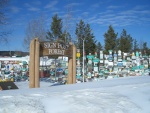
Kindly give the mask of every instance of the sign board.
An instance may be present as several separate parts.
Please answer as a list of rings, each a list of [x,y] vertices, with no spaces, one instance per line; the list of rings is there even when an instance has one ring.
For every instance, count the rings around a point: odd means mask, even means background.
[[[41,42],[40,45],[40,56],[65,56],[72,57],[72,46],[69,45],[61,42]]]
[[[7,90],[14,89],[18,89],[18,88],[15,84],[15,83],[11,81],[7,81],[5,82],[0,82],[1,91],[2,90]]]
[[[97,72],[98,72],[98,67],[94,67],[94,71]]]
[[[57,68],[57,70],[55,71],[59,72],[63,72],[63,69],[61,68]]]
[[[93,61],[94,62],[98,62],[101,61],[97,58],[94,58]]]
[[[78,53],[77,52],[76,57],[80,57],[80,53]]]
[[[89,59],[93,59],[95,57],[92,55],[87,55],[88,60]]]

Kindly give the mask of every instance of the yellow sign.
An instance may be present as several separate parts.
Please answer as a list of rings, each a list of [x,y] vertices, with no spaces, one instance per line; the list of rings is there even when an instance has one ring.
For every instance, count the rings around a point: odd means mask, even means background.
[[[80,57],[80,53],[77,53],[76,56],[79,57]]]

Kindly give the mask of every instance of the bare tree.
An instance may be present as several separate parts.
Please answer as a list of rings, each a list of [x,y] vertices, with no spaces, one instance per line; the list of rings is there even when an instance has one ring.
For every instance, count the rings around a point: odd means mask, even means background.
[[[6,10],[5,10],[8,3],[8,0],[0,0],[0,43],[4,42],[5,43],[9,42],[8,41],[8,36],[11,32],[6,30],[5,28],[7,24],[6,20],[7,20],[5,13]]]
[[[26,29],[25,33],[26,31],[26,35],[24,39],[24,46],[26,50],[29,50],[30,45],[30,41],[34,38],[38,38],[40,42],[41,41],[42,41],[46,40],[46,36],[45,21],[44,16],[40,16],[39,18],[30,20],[27,25]]]
[[[69,42],[75,41],[73,39],[74,36],[75,38],[74,30],[76,29],[74,29],[76,25],[76,22],[74,20],[72,12],[73,12],[73,9],[71,5],[67,5],[66,8],[66,13],[64,17],[64,32],[66,43],[68,39]]]

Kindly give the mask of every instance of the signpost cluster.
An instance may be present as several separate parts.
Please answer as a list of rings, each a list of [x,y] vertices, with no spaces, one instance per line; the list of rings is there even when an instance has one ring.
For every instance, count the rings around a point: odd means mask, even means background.
[[[92,55],[90,52],[86,57],[88,62],[86,62],[86,66],[85,70],[86,72],[85,76],[83,75],[86,81],[100,80],[104,78],[113,78],[120,77],[133,76],[142,75],[146,75],[150,74],[150,68],[149,70],[150,62],[150,56],[142,55],[142,53],[137,51],[136,52],[128,53],[123,52],[120,50],[116,51],[108,50],[109,54],[104,54],[103,51],[100,51],[99,59],[96,52],[95,55]],[[80,62],[78,58],[77,62]],[[79,75],[78,73],[77,78],[79,78],[78,75]],[[82,68],[81,70],[83,70]]]

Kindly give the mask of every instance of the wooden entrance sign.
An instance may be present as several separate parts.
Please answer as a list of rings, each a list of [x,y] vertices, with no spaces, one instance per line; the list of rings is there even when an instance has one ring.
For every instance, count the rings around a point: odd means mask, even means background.
[[[29,87],[32,88],[36,88],[40,87],[39,80],[39,68],[40,56],[67,56],[69,60],[68,63],[68,77],[67,82],[68,84],[72,84],[76,82],[76,47],[72,43],[68,44],[68,45],[61,42],[43,42],[39,43],[38,38],[36,38],[32,40],[30,44],[30,55],[29,72],[29,77],[30,75],[29,82]]]

